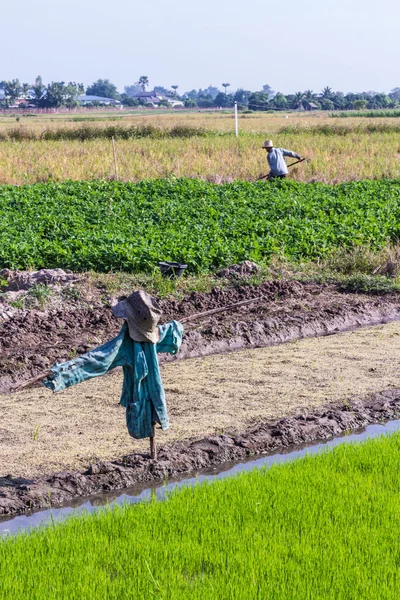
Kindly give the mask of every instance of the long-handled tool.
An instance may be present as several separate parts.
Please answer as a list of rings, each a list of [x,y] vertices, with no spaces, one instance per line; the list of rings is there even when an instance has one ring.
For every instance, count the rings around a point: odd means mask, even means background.
[[[180,319],[180,322],[184,323],[203,318],[210,316],[217,313],[223,312],[234,309],[238,307],[263,300],[264,299],[263,295],[255,298],[241,301],[239,302],[222,307],[191,315],[187,317]],[[50,370],[46,370],[37,375],[12,389],[12,393],[13,392],[19,391],[34,384],[39,382],[43,379],[49,376],[53,372]]]
[[[290,168],[295,165],[307,160],[309,159],[307,158],[302,158],[286,166],[289,168]],[[260,177],[255,180],[258,181],[269,177],[269,174],[267,174],[265,175]]]

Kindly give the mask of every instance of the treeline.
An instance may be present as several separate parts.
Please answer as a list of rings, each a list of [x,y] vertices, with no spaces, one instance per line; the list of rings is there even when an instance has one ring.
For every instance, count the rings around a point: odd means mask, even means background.
[[[159,97],[158,105],[170,106],[173,100],[180,100],[186,108],[232,108],[237,101],[239,108],[258,111],[313,110],[341,111],[354,110],[358,111],[375,110],[387,110],[400,108],[400,87],[393,88],[390,93],[372,91],[357,93],[342,93],[327,86],[318,93],[311,90],[301,91],[291,94],[276,92],[268,85],[264,85],[260,91],[253,91],[240,88],[233,92],[229,92],[230,84],[226,82],[221,84],[224,92],[214,85],[204,89],[195,89],[179,94],[177,85],[171,85],[171,89],[155,85],[150,94]],[[148,76],[141,76],[136,83],[124,87],[122,94],[109,79],[99,79],[85,89],[83,83],[69,82],[52,82],[45,85],[39,75],[33,84],[21,83],[18,78],[8,81],[0,81],[0,105],[11,106],[17,102],[20,106],[34,106],[40,108],[74,107],[79,104],[78,96],[85,94],[109,99],[127,106],[146,105],[150,100],[146,98],[146,90],[149,86]]]
[[[334,111],[359,110],[393,109],[400,106],[400,88],[395,88],[388,94],[371,91],[367,92],[345,94],[339,91],[334,91],[329,87],[325,87],[319,94],[309,90],[292,94],[275,93],[269,86],[264,86],[263,90],[254,92],[238,88],[235,93],[226,93],[220,92],[213,98],[210,94],[206,94],[201,90],[196,94],[194,90],[189,93],[190,99],[200,107],[210,107],[214,106],[233,107],[236,101],[240,107],[252,110],[276,111],[295,110],[321,110]]]

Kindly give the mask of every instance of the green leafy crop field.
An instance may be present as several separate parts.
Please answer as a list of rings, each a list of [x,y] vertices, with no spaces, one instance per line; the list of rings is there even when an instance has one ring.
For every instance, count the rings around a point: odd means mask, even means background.
[[[4,600],[59,600],[122,600],[155,598],[173,600],[255,599],[396,600],[400,594],[400,480],[398,474],[400,455],[400,435],[391,436],[357,445],[341,446],[332,451],[267,470],[255,471],[231,479],[180,490],[165,501],[148,503],[103,511],[95,515],[72,518],[65,523],[2,541],[0,545],[0,597]]]
[[[0,187],[0,267],[19,268],[61,267],[76,270],[151,272],[160,260],[173,260],[187,262],[191,273],[204,272],[246,259],[266,264],[273,254],[295,259],[314,259],[325,256],[338,247],[370,246],[373,250],[400,238],[400,183],[396,180],[363,181],[331,185],[317,183],[308,184],[291,181],[262,182],[254,183],[239,181],[229,184],[217,185],[197,180],[172,178],[129,183],[99,181],[54,183]]]

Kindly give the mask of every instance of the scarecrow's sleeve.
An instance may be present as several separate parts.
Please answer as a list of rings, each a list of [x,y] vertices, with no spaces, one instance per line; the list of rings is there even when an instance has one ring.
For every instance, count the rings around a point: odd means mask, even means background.
[[[159,327],[160,333],[160,339],[156,346],[157,353],[167,352],[172,354],[176,354],[181,346],[183,333],[183,326],[180,322],[176,321],[172,321]]]
[[[43,380],[43,384],[54,392],[56,392],[91,378],[99,376],[116,367],[126,364],[126,345],[124,342],[126,336],[127,328],[125,323],[118,336],[85,354],[65,363],[56,364],[51,370],[52,372],[47,378]]]

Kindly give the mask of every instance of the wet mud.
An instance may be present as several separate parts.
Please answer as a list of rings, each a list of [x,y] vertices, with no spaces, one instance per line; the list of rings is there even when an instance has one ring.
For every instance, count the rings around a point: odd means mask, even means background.
[[[400,318],[400,294],[396,293],[380,296],[372,296],[342,293],[333,286],[301,283],[293,281],[276,280],[264,282],[260,285],[249,285],[238,281],[225,288],[215,288],[209,294],[193,293],[180,300],[160,300],[165,320],[182,318],[252,298],[261,298],[257,302],[185,324],[184,340],[179,354],[172,360],[237,350],[243,348],[267,346],[307,337],[326,335],[363,326],[387,322]],[[34,310],[22,312],[0,322],[0,393],[5,393],[58,362],[66,361],[99,345],[117,334],[122,322],[113,317],[110,307],[99,304],[88,307],[80,307],[47,311]]]
[[[302,444],[323,441],[346,432],[355,431],[374,423],[381,423],[400,416],[400,389],[393,389],[361,399],[354,399],[343,404],[301,413],[293,417],[283,418],[277,421],[260,423],[243,432],[229,432],[194,440],[176,442],[159,448],[157,461],[144,454],[129,454],[118,460],[91,464],[85,472],[63,472],[34,480],[22,478],[13,478],[11,474],[0,478],[0,515],[5,516],[71,503],[75,499],[115,490],[120,490],[138,483],[150,482],[178,476],[183,474],[200,472],[204,469],[231,461],[235,461]]]

